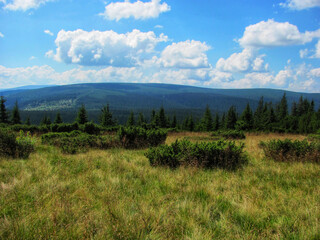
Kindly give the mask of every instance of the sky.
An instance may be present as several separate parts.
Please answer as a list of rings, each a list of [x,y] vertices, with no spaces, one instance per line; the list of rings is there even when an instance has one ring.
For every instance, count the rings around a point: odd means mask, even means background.
[[[120,1],[86,0],[0,0],[0,89],[29,85],[59,85],[94,82],[119,82],[180,84],[211,88],[272,88],[303,92],[320,92],[320,0],[183,0],[124,0]]]

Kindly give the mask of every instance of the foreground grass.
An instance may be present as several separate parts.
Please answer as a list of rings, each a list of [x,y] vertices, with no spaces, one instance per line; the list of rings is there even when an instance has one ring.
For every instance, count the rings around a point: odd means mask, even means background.
[[[279,163],[264,159],[263,152],[257,147],[260,141],[274,138],[281,139],[289,136],[270,134],[272,135],[249,135],[245,141],[250,158],[249,165],[243,169],[233,172],[222,170],[207,170],[191,168],[180,168],[175,170],[151,167],[144,155],[144,150],[132,150],[114,149],[106,151],[92,150],[85,154],[65,155],[53,147],[38,145],[37,152],[32,154],[28,160],[0,159],[0,239],[7,239],[320,239],[320,165],[309,163]],[[210,136],[205,134],[182,133],[169,135],[167,144],[178,138],[187,137],[192,140],[210,140]],[[304,137],[291,135],[291,139],[301,139]]]

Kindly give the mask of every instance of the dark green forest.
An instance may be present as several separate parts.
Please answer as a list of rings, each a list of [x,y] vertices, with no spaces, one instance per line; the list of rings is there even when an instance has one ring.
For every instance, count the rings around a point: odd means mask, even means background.
[[[288,133],[312,133],[317,131],[320,127],[320,108],[316,109],[314,101],[306,99],[301,96],[298,101],[289,106],[286,94],[285,92],[280,101],[275,103],[265,101],[263,96],[260,99],[256,108],[252,108],[248,102],[245,107],[240,113],[233,104],[226,112],[212,112],[208,104],[202,111],[168,111],[162,106],[158,109],[146,110],[137,112],[131,111],[112,111],[112,107],[108,104],[102,107],[99,111],[95,110],[87,111],[85,103],[75,112],[71,111],[20,111],[18,102],[16,101],[12,109],[7,109],[5,96],[1,96],[0,117],[0,123],[15,125],[23,124],[28,126],[33,125],[38,125],[47,129],[47,131],[54,131],[53,129],[62,124],[72,126],[75,124],[83,125],[90,122],[95,126],[95,123],[104,128],[114,128],[120,125],[131,126],[139,126],[146,129],[163,128],[192,131],[209,131],[228,130],[251,131],[273,132]],[[76,130],[71,127],[71,130]]]

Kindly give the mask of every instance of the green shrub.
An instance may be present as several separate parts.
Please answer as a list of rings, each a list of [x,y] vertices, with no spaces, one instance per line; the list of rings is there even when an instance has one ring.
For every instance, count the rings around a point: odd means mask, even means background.
[[[21,129],[20,134],[18,137],[8,129],[0,129],[0,156],[19,158],[28,158],[30,154],[30,153],[34,151],[34,142],[33,142],[29,132],[25,135],[23,131]]]
[[[35,150],[34,146],[35,144],[31,137],[30,132],[28,132],[25,134],[21,129],[19,135],[16,139],[17,146],[16,151],[17,157],[22,158],[28,158],[30,154],[31,153]]]
[[[167,131],[166,131],[162,129],[153,129],[147,130],[143,128],[139,127],[126,127],[128,128],[121,127],[118,132],[118,137],[120,141],[122,146],[125,148],[141,148],[148,147],[157,146],[165,142],[167,135]]]
[[[119,147],[120,143],[116,137],[108,136],[102,136],[90,135],[82,132],[78,130],[69,133],[65,132],[61,133],[50,133],[42,135],[41,139],[43,144],[53,145],[58,147],[65,153],[74,154],[80,152],[86,152],[91,148],[106,149],[114,147]]]
[[[194,166],[206,168],[220,168],[234,170],[242,166],[248,162],[247,157],[243,150],[244,145],[237,146],[235,142],[223,141],[210,142],[192,143],[187,140],[178,141],[178,140],[169,146],[167,145],[162,145],[148,150],[145,155],[149,160],[152,166],[161,166],[177,167],[181,165],[186,166]]]
[[[225,138],[226,139],[245,139],[245,135],[243,131],[235,130],[226,130],[224,131],[217,131],[212,133],[212,136],[220,136]]]
[[[294,161],[309,162],[313,162],[320,163],[320,143],[315,143],[313,142],[309,143],[306,139],[302,141],[296,140],[294,141],[287,139],[283,140],[273,140],[266,142],[260,142],[260,146],[263,149],[266,156],[276,161]]]
[[[99,134],[101,130],[99,126],[91,122],[88,122],[84,124],[82,128],[82,131],[88,134],[92,134],[97,135]]]

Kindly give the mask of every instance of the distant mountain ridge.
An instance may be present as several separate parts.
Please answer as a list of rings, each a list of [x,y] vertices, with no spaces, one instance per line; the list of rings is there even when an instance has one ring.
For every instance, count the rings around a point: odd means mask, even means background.
[[[111,108],[116,110],[127,111],[131,110],[135,111],[156,109],[162,106],[166,109],[175,110],[203,110],[208,103],[212,111],[223,112],[228,110],[231,105],[235,105],[239,112],[243,110],[248,102],[254,109],[262,95],[266,102],[272,101],[274,103],[279,102],[285,92],[290,107],[293,101],[298,101],[301,96],[310,100],[314,100],[317,109],[320,105],[320,93],[300,93],[282,90],[270,89],[216,89],[196,87],[180,85],[141,83],[86,83],[84,84],[78,84],[58,86],[39,86],[34,89],[30,86],[11,90],[0,90],[0,95],[4,95],[7,100],[7,107],[11,109],[17,99],[21,110],[30,111],[48,111],[67,110],[74,111],[84,104],[88,110],[99,110],[104,105],[109,103]]]

